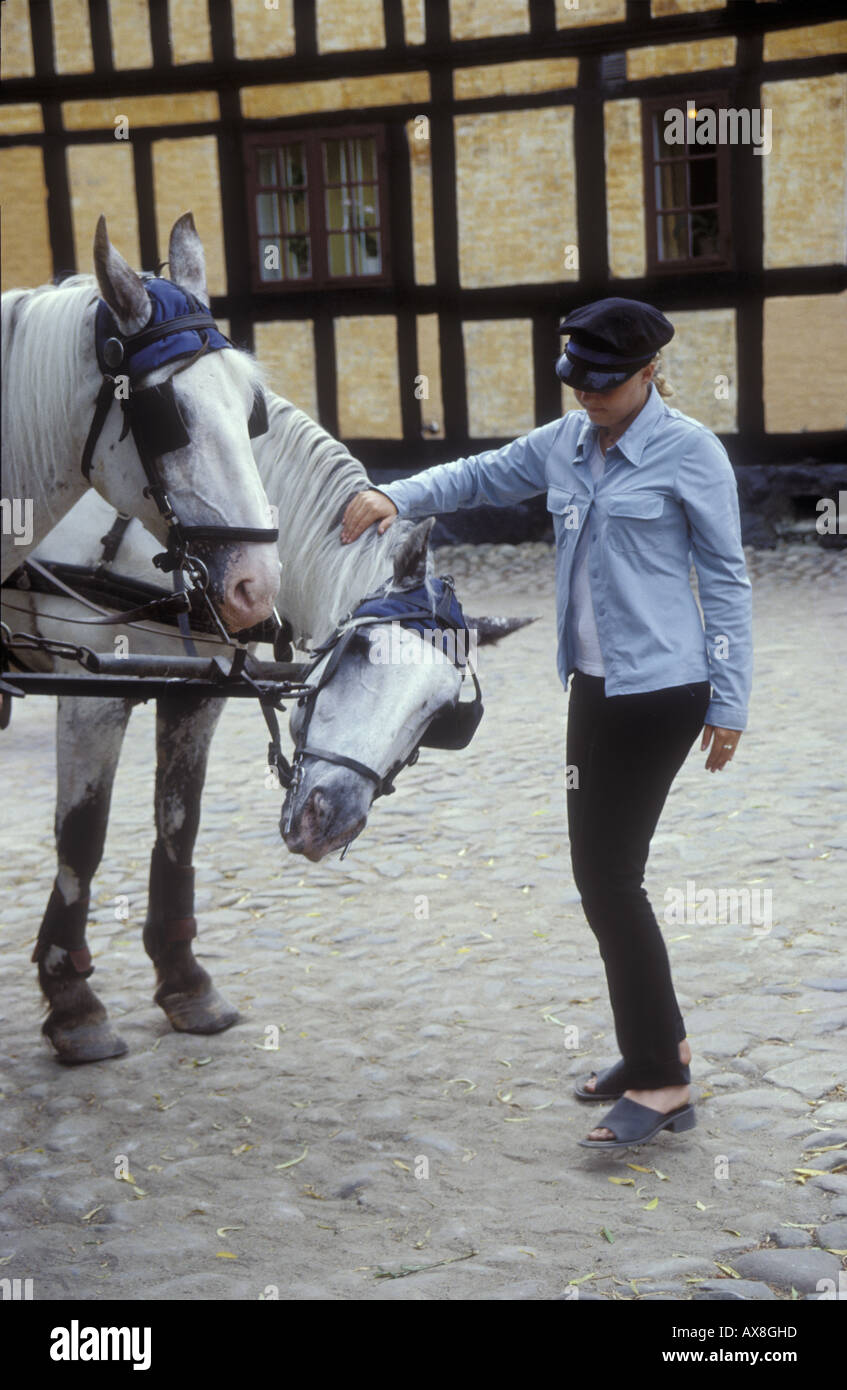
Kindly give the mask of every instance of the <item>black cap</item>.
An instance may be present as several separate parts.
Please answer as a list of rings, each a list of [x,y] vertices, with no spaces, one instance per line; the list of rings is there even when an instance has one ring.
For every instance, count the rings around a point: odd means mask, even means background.
[[[637,300],[614,297],[600,300],[575,310],[562,321],[559,331],[570,335],[565,351],[556,364],[556,373],[563,382],[578,390],[601,391],[617,387],[651,361],[656,354],[674,335],[674,327],[657,308]]]

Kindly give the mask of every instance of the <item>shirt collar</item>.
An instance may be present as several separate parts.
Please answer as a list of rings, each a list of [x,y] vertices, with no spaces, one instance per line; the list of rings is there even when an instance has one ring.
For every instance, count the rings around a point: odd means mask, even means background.
[[[651,390],[645,405],[621,437],[616,442],[616,446],[633,465],[639,465],[644,448],[664,410],[664,404],[654,383],[651,383]],[[593,449],[599,426],[592,424],[587,415],[578,437],[575,462],[583,462]]]

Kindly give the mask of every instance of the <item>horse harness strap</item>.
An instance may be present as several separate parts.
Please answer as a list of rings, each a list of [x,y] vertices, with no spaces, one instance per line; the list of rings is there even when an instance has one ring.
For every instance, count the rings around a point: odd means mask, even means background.
[[[278,528],[184,525],[179,519],[168,496],[157,465],[162,456],[186,446],[191,437],[174,392],[173,377],[188,368],[204,353],[233,347],[231,341],[222,334],[207,307],[193,295],[169,281],[150,276],[144,282],[152,306],[149,325],[134,334],[123,335],[108,305],[101,298],[96,309],[95,343],[102,380],[81,461],[82,473],[89,482],[95,446],[113,402],[119,398],[125,418],[121,439],[131,430],[147,479],[144,495],[151,497],[170,528],[168,550],[155,557],[153,563],[167,572],[183,564],[190,541],[235,542],[278,541]],[[251,439],[268,431],[267,407],[262,389],[257,387],[247,428]],[[134,382],[150,372],[177,360],[182,363],[165,382],[138,389]],[[128,392],[118,398],[119,384]],[[122,381],[114,374],[121,368]]]

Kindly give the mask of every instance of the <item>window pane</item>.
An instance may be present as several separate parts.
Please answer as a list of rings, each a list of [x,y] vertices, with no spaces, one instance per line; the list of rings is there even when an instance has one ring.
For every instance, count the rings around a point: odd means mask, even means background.
[[[329,273],[334,276],[345,276],[353,274],[352,239],[348,234],[333,234],[328,239],[328,249]]]
[[[350,208],[352,225],[358,228],[377,226],[379,220],[378,187],[371,185],[361,185],[350,188]]]
[[[349,225],[349,196],[345,189],[340,187],[327,189],[325,193],[327,227],[331,229],[343,229]]]
[[[716,256],[719,252],[719,235],[718,212],[716,208],[692,214],[692,255],[697,256]]]
[[[350,142],[352,155],[352,179],[358,182],[373,182],[376,178],[376,146],[373,137],[355,138]]]
[[[668,214],[657,219],[657,239],[659,260],[664,261],[689,258],[688,240],[688,220],[686,214]]]
[[[280,243],[278,238],[264,238],[259,239],[259,261],[260,277],[263,282],[272,282],[282,280]]]
[[[324,162],[324,178],[326,184],[338,184],[347,180],[346,140],[329,140],[323,142]]]
[[[257,197],[257,226],[259,234],[271,234],[278,233],[280,229],[278,200],[276,193],[259,193]]]
[[[299,143],[292,143],[284,146],[282,151],[283,179],[285,187],[303,187],[307,184],[306,167],[303,144]]]
[[[286,250],[286,276],[290,279],[310,278],[311,272],[310,242],[308,237],[295,237],[287,240],[285,244]]]
[[[691,195],[690,201],[693,206],[718,203],[718,192],[717,159],[708,158],[692,161],[689,165],[689,172]]]
[[[277,166],[276,151],[272,149],[258,149],[258,182],[260,186],[273,186],[277,184]]]
[[[381,270],[380,242],[378,233],[364,232],[357,232],[355,236],[356,260],[356,274],[379,274]]]
[[[684,208],[687,204],[687,184],[686,173],[688,165],[686,161],[679,161],[672,163],[664,163],[656,167],[656,196],[658,209],[671,208]]]
[[[308,205],[306,192],[290,192],[284,195],[284,213],[287,232],[303,232],[308,230]]]
[[[685,144],[666,143],[665,138],[666,129],[674,133],[674,122],[665,122],[665,112],[655,112],[653,119],[653,153],[655,158],[684,158],[688,148]],[[676,109],[685,109],[682,106]],[[668,110],[675,109],[669,107]]]

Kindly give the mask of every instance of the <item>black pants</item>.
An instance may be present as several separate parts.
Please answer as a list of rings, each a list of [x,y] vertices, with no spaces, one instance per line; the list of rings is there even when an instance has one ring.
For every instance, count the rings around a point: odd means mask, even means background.
[[[674,992],[664,940],[642,884],[651,840],[673,780],[703,725],[711,693],[708,681],[622,696],[606,697],[604,679],[575,671],[570,693],[567,732],[567,762],[571,771],[567,797],[572,869],[588,923],[596,936],[604,963],[619,1049],[626,1066],[626,1089],[651,1089],[685,1083],[686,1076],[678,1055],[678,1044],[685,1036],[685,1028]]]

